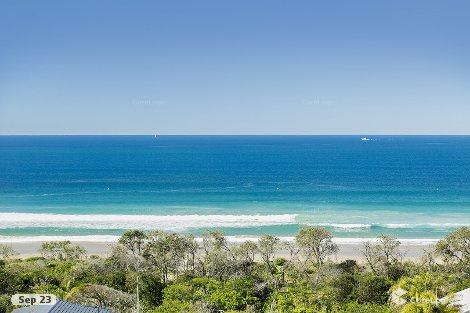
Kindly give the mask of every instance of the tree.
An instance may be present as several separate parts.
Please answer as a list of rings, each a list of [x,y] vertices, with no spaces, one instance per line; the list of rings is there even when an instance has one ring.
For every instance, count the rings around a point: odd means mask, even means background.
[[[258,245],[254,242],[250,241],[246,241],[235,247],[234,252],[241,262],[247,265],[250,265],[254,263],[255,257],[256,254],[258,250]]]
[[[117,270],[127,271],[131,269],[135,271],[140,271],[145,265],[145,259],[141,255],[129,253],[131,251],[122,244],[118,244],[114,246],[113,245],[110,255],[108,259],[112,264],[114,268],[119,269]]]
[[[15,251],[12,246],[8,245],[0,244],[0,260],[3,259],[8,259],[16,255],[18,255],[18,252]]]
[[[147,234],[148,239],[143,256],[156,267],[161,274],[163,284],[164,283],[168,282],[171,276],[178,276],[178,274],[186,269],[187,261],[193,250],[193,246],[194,238],[189,236],[184,236],[174,233],[169,233],[160,231],[156,231]]]
[[[273,258],[279,242],[279,238],[269,235],[264,235],[259,239],[258,244],[258,249],[264,262],[266,266],[267,271],[273,275],[274,274],[272,266],[272,260]]]
[[[42,242],[40,252],[43,257],[50,260],[63,261],[74,260],[78,260],[82,258],[86,255],[86,251],[82,246],[72,244],[70,241],[55,241],[51,242]]]
[[[385,262],[389,264],[395,262],[400,261],[398,260],[402,257],[398,249],[401,243],[400,241],[395,238],[391,236],[383,235],[381,235],[378,237],[381,248]]]
[[[455,231],[449,234],[443,239],[438,241],[435,247],[436,253],[441,256],[446,263],[450,265],[458,265],[465,273],[470,273],[470,227],[460,227]]]
[[[431,249],[424,249],[423,254],[420,259],[420,266],[421,266],[427,271],[433,271],[437,269],[438,265],[435,258],[435,254],[434,247]]]
[[[203,243],[202,247],[206,253],[206,254],[210,252],[211,251],[218,250],[218,251],[222,250],[227,249],[227,242],[223,231],[212,231],[205,233],[203,236]]]
[[[252,268],[255,263],[255,257],[258,251],[258,247],[256,243],[252,241],[246,241],[238,245],[236,245],[230,249],[232,256],[235,260],[234,264],[235,268],[234,267],[235,272],[240,272],[240,276],[248,276]]]
[[[296,241],[301,250],[301,253],[304,255],[306,263],[307,261],[313,262],[316,266],[321,267],[326,259],[329,255],[337,253],[339,249],[337,245],[332,242],[332,236],[331,232],[321,227],[303,227],[296,236]]]
[[[135,305],[135,299],[134,295],[125,293],[106,286],[88,284],[73,289],[67,297],[67,300],[86,306],[96,306],[108,308],[112,308],[114,313],[130,313]]]
[[[285,241],[283,244],[283,248],[285,248],[289,253],[289,260],[294,261],[294,260],[298,260],[298,255],[300,251],[300,249],[298,245],[295,241]]]
[[[401,260],[402,256],[399,250],[400,241],[393,237],[385,235],[380,235],[377,239],[377,243],[373,243],[369,241],[365,242],[363,246],[362,253],[367,263],[371,269],[375,274],[385,274],[390,277],[391,276],[400,276],[400,273],[396,273],[395,269],[400,260]]]
[[[142,251],[143,246],[147,237],[145,233],[139,230],[129,230],[124,233],[120,238],[118,242],[124,246],[129,250],[131,251],[133,255],[137,255],[136,254],[140,255]]]
[[[225,237],[223,231],[212,231],[204,234],[203,237],[202,246],[203,254],[200,256],[198,261],[199,271],[202,276],[209,277],[216,277],[220,279],[224,276],[227,276],[233,273],[236,269],[236,258],[229,248]]]
[[[367,263],[372,271],[376,274],[378,273],[380,265],[381,265],[383,260],[382,255],[381,248],[378,244],[374,244],[370,241],[366,241],[363,246],[363,248],[362,253]]]

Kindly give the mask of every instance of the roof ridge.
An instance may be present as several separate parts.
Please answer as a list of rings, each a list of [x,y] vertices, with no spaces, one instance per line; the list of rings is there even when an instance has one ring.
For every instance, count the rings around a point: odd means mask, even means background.
[[[67,309],[67,307],[71,308],[74,307],[74,309],[81,308],[80,311],[89,312],[89,310],[101,312],[105,313],[110,312],[112,312],[112,309],[98,306],[87,306],[71,302],[65,300],[59,299],[53,307],[52,306],[49,312],[54,312],[55,308],[58,312],[56,313],[62,312],[63,309]]]

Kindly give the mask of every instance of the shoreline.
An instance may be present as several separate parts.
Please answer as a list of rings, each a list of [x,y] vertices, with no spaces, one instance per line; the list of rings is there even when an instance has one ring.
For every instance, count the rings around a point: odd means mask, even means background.
[[[86,249],[88,255],[108,256],[120,236],[56,236],[18,237],[4,237],[0,236],[0,244],[8,245],[12,247],[15,251],[19,253],[18,258],[26,258],[40,256],[39,250],[42,242],[53,241],[68,240],[75,244],[79,245]],[[347,259],[352,259],[360,262],[364,261],[362,253],[363,243],[369,240],[373,243],[377,238],[332,238],[339,248],[339,252],[330,259],[341,262]],[[403,260],[417,261],[423,256],[424,252],[433,246],[437,241],[437,239],[399,239],[401,243],[399,250],[403,255]],[[260,237],[241,237],[227,236],[227,242],[234,245],[239,244],[245,241],[257,241]],[[280,249],[277,254],[278,257],[289,258],[288,251]],[[283,241],[292,241],[295,237],[278,237]],[[91,237],[102,240],[89,240]],[[203,238],[196,238],[200,242]]]
[[[30,243],[52,241],[64,241],[66,240],[77,243],[83,242],[92,243],[116,243],[121,236],[113,235],[98,235],[54,236],[0,236],[0,244]],[[433,238],[397,238],[401,243],[402,246],[414,245],[421,246],[431,245],[436,243],[441,239]],[[332,239],[335,243],[343,245],[353,245],[362,244],[368,241],[373,242],[377,241],[377,237],[369,238],[370,237],[357,238],[333,237]],[[242,235],[238,236],[225,236],[228,243],[241,243],[247,241],[258,241],[262,236],[245,236]],[[282,241],[286,242],[295,240],[295,236],[275,236]],[[201,241],[203,237],[195,237],[196,241]]]

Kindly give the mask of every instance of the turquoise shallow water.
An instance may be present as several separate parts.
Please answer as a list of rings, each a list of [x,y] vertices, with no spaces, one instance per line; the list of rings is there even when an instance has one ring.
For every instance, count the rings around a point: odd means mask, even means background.
[[[160,136],[156,139],[152,136],[0,136],[0,236],[118,235],[128,228],[153,229],[157,228],[199,234],[208,229],[221,228],[229,235],[257,235],[269,233],[281,236],[293,236],[302,225],[322,225],[334,231],[335,236],[347,238],[373,237],[381,233],[392,234],[401,238],[439,238],[460,225],[470,225],[470,136],[370,136],[370,140],[361,140],[361,136]]]

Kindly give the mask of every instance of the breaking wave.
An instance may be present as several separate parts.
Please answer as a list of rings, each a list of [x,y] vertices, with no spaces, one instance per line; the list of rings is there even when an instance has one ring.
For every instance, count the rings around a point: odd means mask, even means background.
[[[66,228],[105,229],[133,229],[152,230],[157,229],[179,231],[196,228],[223,227],[253,227],[295,224],[296,214],[268,215],[167,215],[163,216],[153,215],[77,215],[55,214],[17,213],[0,213],[0,229],[11,228],[31,228],[35,227]]]
[[[292,225],[291,231],[295,232],[296,226],[307,225],[325,227],[345,236],[349,233],[366,237],[382,233],[399,232],[405,234],[409,232],[412,236],[419,234],[434,232],[447,232],[462,226],[470,226],[470,223],[342,223],[334,222],[330,223],[307,221],[302,216],[295,214],[279,214],[261,215],[257,214],[229,215],[216,214],[208,215],[189,214],[185,215],[145,215],[91,214],[85,215],[38,213],[0,213],[0,229],[31,229],[36,228],[69,229],[112,230],[138,229],[146,230],[189,231],[197,229],[218,228],[253,228]]]

